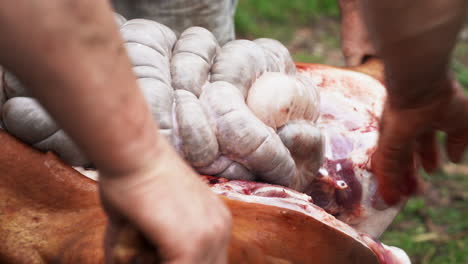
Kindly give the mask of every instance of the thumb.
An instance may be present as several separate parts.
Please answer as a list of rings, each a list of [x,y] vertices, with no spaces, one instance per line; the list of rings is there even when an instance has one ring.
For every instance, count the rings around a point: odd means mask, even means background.
[[[444,119],[442,120],[441,129],[447,133],[446,145],[448,157],[453,162],[460,162],[463,157],[464,152],[468,144],[468,122],[465,121],[468,119],[468,100],[461,89],[462,88],[458,88],[447,110],[447,113]]]

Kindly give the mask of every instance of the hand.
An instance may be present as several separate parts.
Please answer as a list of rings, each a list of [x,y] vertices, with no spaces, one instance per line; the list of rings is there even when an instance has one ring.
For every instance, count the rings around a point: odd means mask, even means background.
[[[183,162],[164,140],[160,140],[160,145],[164,144],[164,150],[156,160],[146,168],[128,175],[101,175],[100,182],[101,198],[105,209],[109,216],[110,224],[107,234],[106,249],[110,251],[106,258],[108,263],[128,263],[119,258],[121,252],[111,252],[122,245],[121,235],[128,232],[129,223],[137,228],[154,247],[153,254],[158,256],[162,263],[168,264],[191,263],[203,263],[222,264],[227,263],[227,249],[230,237],[231,227],[231,215],[223,203],[198,176],[194,171]],[[146,260],[140,263],[154,263],[155,258],[148,258],[143,255],[148,253],[141,248],[138,256],[132,256],[133,260]]]
[[[446,132],[447,136],[446,148],[449,159],[454,162],[458,162],[462,159],[464,151],[468,143],[468,100],[457,83],[446,79],[432,84],[441,87],[450,87],[450,89],[442,89],[427,87],[418,90],[423,92],[440,90],[445,92],[439,94],[435,94],[425,98],[424,102],[412,102],[412,105],[401,106],[397,100],[388,99],[384,109],[380,126],[380,134],[377,150],[373,157],[372,165],[379,184],[379,192],[387,203],[394,204],[398,202],[401,196],[407,196],[415,193],[418,189],[417,176],[417,166],[419,162],[427,172],[433,172],[439,165],[439,152],[435,132],[439,130]]]

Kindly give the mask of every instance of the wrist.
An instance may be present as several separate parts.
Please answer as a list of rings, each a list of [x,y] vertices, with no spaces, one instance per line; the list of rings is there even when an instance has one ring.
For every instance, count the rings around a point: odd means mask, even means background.
[[[197,179],[196,174],[177,153],[169,143],[161,135],[157,143],[145,156],[135,156],[138,163],[134,163],[132,167],[129,167],[125,170],[100,170],[100,185],[113,189],[117,192],[124,192],[130,189],[134,190],[147,187],[151,185],[153,190],[157,190],[160,186],[162,193],[174,187],[181,188],[180,181],[190,182]]]
[[[140,135],[140,138],[128,140],[128,144],[117,154],[112,157],[108,158],[106,162],[102,164],[98,164],[97,167],[100,172],[101,178],[126,178],[135,175],[143,174],[154,169],[156,167],[162,166],[162,165],[171,155],[171,146],[165,141],[166,139],[160,135],[156,129],[149,129],[144,133],[150,135]]]

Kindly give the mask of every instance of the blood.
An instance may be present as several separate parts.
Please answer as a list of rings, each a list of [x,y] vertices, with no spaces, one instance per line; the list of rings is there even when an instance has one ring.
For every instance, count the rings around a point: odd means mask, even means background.
[[[360,130],[361,133],[367,133],[376,131],[378,128],[378,126],[374,124],[370,124]]]
[[[326,160],[325,166],[330,176],[336,180],[343,180],[348,186],[347,188],[340,190],[336,190],[335,197],[337,204],[348,210],[354,210],[360,208],[360,203],[362,199],[362,186],[356,177],[354,170],[353,162],[349,159],[341,159],[337,160]],[[337,168],[342,167],[339,169]]]
[[[206,183],[211,186],[216,184],[228,182],[231,181],[228,179],[219,177],[203,175],[200,175],[201,179]]]
[[[371,124],[378,124],[379,120],[379,117],[374,113],[368,109],[366,109],[366,111],[368,114],[370,119],[369,122]]]
[[[325,183],[318,181],[314,181],[305,192],[307,194],[311,196],[314,202],[314,204],[322,208],[327,211],[328,211],[334,195],[335,190],[329,185]]]

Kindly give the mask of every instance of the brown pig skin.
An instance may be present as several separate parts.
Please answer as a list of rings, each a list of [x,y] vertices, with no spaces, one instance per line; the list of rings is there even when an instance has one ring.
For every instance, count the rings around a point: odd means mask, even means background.
[[[0,263],[29,264],[57,263],[62,264],[87,263],[92,264],[103,263],[104,250],[103,241],[107,220],[100,206],[96,183],[82,175],[61,161],[53,154],[39,152],[15,139],[6,133],[0,131],[0,173],[2,180],[0,184]],[[223,198],[231,211],[234,220],[231,243],[229,251],[229,263],[312,263],[378,263],[377,258],[369,248],[349,237],[304,214],[287,209],[259,204],[242,202]],[[139,244],[128,241],[111,250],[112,254],[127,260],[135,259],[132,247]],[[123,241],[129,239],[124,236]]]

